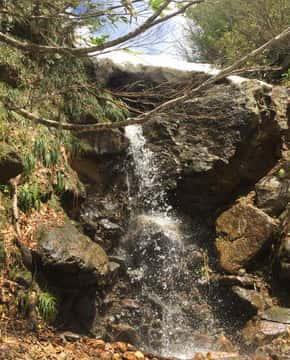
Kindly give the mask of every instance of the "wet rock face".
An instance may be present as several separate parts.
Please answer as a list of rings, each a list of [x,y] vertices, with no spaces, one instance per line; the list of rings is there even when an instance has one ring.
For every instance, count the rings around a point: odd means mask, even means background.
[[[48,278],[53,280],[54,285],[63,289],[72,290],[98,285],[104,285],[107,276],[109,272],[108,257],[102,248],[87,237],[79,232],[74,226],[69,224],[64,226],[44,228],[39,230],[39,238],[37,251],[41,264],[41,268]]]
[[[151,150],[157,153],[160,159],[160,167],[164,174],[169,189],[176,192],[175,201],[182,206],[182,209],[191,212],[195,209],[202,210],[209,210],[229,201],[234,192],[253,184],[273,166],[279,153],[281,145],[281,128],[278,118],[270,108],[271,99],[268,93],[258,84],[254,82],[246,82],[238,87],[226,84],[217,85],[198,98],[184,104],[182,110],[178,109],[167,117],[158,118],[144,125],[144,132],[149,140]],[[265,111],[261,108],[263,104]]]
[[[80,218],[84,226],[86,233],[97,243],[107,250],[112,250],[113,248],[118,246],[120,238],[124,233],[124,228],[127,220],[126,215],[128,211],[126,208],[127,198],[124,199],[122,192],[105,195],[99,194],[98,193],[89,195],[82,205]]]
[[[217,234],[216,245],[220,260],[220,264],[223,269],[229,272],[233,273],[237,272],[240,268],[247,267],[255,256],[270,243],[272,239],[277,226],[274,220],[264,212],[250,204],[246,203],[238,203],[220,215],[216,222],[216,230]]]
[[[110,129],[112,130],[101,131],[93,134],[83,134],[81,138],[85,138],[90,146],[90,151],[93,155],[100,156],[108,156],[121,154],[125,152],[128,146],[128,139],[124,136],[123,132],[117,129]]]
[[[144,345],[157,351],[164,348],[165,337],[173,348],[182,349],[192,338],[192,343],[197,344],[197,337],[204,335],[203,341],[213,341],[214,325],[215,321],[209,305],[202,297],[201,293],[196,284],[196,280],[201,277],[203,262],[203,255],[192,245],[186,241],[186,229],[190,228],[189,224],[181,223],[170,218],[154,215],[138,215],[130,225],[126,235],[122,238],[121,245],[127,256],[128,276],[131,284],[126,289],[126,296],[134,296],[134,302],[125,299],[121,304],[123,316],[121,320],[131,324],[135,327]]]

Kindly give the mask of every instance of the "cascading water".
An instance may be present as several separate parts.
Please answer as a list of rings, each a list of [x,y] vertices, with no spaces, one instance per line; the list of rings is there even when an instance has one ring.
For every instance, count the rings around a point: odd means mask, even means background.
[[[142,127],[138,125],[127,126],[125,131],[130,143],[130,154],[133,160],[134,175],[137,181],[137,188],[135,196],[130,195],[134,200],[132,207],[131,221],[134,225],[130,232],[136,232],[137,243],[132,244],[130,256],[131,274],[141,285],[142,298],[154,302],[154,307],[152,323],[152,330],[148,337],[147,346],[152,349],[156,350],[164,356],[175,355],[179,357],[193,354],[194,346],[191,335],[192,331],[189,318],[183,311],[184,299],[182,295],[186,286],[190,286],[187,282],[188,272],[181,271],[184,248],[183,240],[186,236],[182,230],[181,222],[174,213],[172,207],[168,204],[158,169],[158,160],[154,153],[147,147]]]

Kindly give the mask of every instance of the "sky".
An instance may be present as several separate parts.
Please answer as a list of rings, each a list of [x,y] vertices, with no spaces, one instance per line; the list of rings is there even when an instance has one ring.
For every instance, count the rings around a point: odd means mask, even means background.
[[[181,14],[153,28],[132,40],[125,46],[137,53],[149,55],[169,55],[177,59],[183,59],[184,57],[183,53],[182,53],[180,44],[187,46],[185,42],[185,34],[186,20]],[[146,4],[146,0],[139,3],[135,4],[135,8],[139,15],[135,20],[134,17],[129,25],[122,22],[118,22],[114,26],[110,25],[105,25],[102,29],[102,33],[108,34],[111,40],[125,34],[140,25],[152,12]],[[117,0],[112,0],[107,2],[107,6],[113,3],[121,3]]]

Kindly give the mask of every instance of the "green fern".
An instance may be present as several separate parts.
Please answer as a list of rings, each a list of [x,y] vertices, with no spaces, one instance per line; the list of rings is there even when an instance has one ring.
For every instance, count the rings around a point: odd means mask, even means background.
[[[24,157],[23,162],[25,171],[28,173],[32,172],[35,168],[36,164],[36,159],[34,155],[35,154],[29,153]]]
[[[57,172],[56,179],[55,189],[57,193],[62,193],[65,189],[65,175],[61,172]]]
[[[48,292],[43,292],[39,295],[38,300],[38,306],[37,306],[39,314],[44,320],[48,322],[52,322],[54,321],[56,317],[58,312],[57,309],[57,298],[52,294]]]

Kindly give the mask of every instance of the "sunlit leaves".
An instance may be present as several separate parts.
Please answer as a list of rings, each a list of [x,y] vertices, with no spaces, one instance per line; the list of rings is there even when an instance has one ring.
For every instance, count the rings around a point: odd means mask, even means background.
[[[149,3],[150,7],[154,10],[158,10],[164,3],[164,0],[150,0]]]

